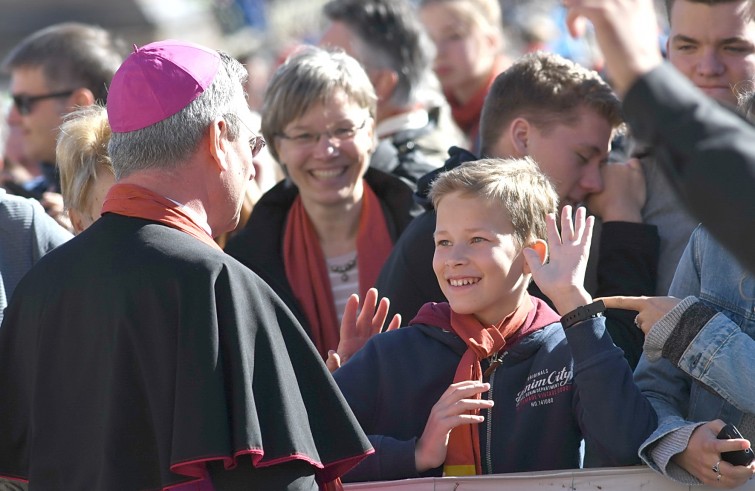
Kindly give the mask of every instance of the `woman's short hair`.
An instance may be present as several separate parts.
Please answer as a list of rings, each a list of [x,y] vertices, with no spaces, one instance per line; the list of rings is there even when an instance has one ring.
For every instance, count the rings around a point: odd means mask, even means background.
[[[368,110],[371,117],[375,118],[377,99],[374,89],[369,78],[362,67],[354,58],[339,50],[327,50],[316,47],[309,46],[301,49],[288,58],[278,69],[270,80],[264,99],[261,130],[266,140],[271,143],[268,148],[275,159],[280,161],[274,141],[290,122],[300,117],[317,104],[325,104],[338,92],[344,93],[349,100]]]

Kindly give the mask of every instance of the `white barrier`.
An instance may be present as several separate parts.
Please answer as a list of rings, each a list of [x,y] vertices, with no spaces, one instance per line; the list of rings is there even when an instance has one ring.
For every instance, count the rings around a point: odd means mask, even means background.
[[[556,471],[519,473],[466,477],[423,478],[403,480],[345,484],[345,491],[372,491],[385,490],[408,491],[564,491],[705,491],[716,489],[710,486],[689,486],[676,483],[644,466],[611,468],[566,470]],[[742,491],[755,491],[755,479],[736,489]]]

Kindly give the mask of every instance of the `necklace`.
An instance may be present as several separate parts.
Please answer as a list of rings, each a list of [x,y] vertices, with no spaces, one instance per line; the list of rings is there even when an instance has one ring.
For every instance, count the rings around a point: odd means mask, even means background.
[[[329,266],[330,271],[334,273],[341,273],[341,280],[346,283],[349,279],[348,272],[355,268],[357,261],[357,256],[355,255],[353,259],[342,265],[335,265]]]

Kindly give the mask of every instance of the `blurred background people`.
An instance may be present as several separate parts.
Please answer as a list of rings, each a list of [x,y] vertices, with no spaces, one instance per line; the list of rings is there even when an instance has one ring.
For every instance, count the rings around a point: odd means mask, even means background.
[[[453,118],[465,134],[473,154],[479,151],[479,121],[485,97],[496,76],[508,67],[510,61],[504,53],[504,39],[500,6],[497,0],[421,0],[419,12],[420,18],[436,47],[434,69],[452,109]]]
[[[30,35],[19,43],[2,62],[3,69],[10,73],[10,88],[13,104],[8,115],[8,121],[11,127],[18,128],[24,159],[33,178],[29,181],[17,183],[38,196],[50,215],[67,228],[72,229],[64,208],[56,166],[55,150],[56,140],[63,116],[78,106],[90,105],[98,101],[105,103],[109,82],[126,54],[126,44],[106,30],[95,26],[72,22],[50,26]]]
[[[442,165],[447,155],[447,149],[453,145],[463,145],[465,138],[451,118],[450,110],[432,70],[432,62],[435,50],[412,6],[404,0],[330,0],[322,9],[329,23],[320,41],[321,45],[341,48],[362,64],[376,90],[377,106],[376,132],[380,142],[371,160],[371,166],[415,182],[424,174]]]
[[[44,255],[73,236],[51,218],[36,200],[10,194],[0,185],[0,322],[2,321],[5,309],[19,281],[34,264]],[[4,142],[6,141],[8,126],[0,122],[0,170],[3,170],[5,150]],[[12,489],[16,489],[0,477],[0,488],[8,486]]]

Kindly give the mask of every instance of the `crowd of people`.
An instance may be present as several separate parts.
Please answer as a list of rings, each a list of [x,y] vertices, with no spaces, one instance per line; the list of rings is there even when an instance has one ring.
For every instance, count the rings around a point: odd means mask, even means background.
[[[730,453],[744,454],[755,437],[755,402],[751,362],[755,352],[755,155],[751,84],[755,81],[755,3],[751,0],[667,0],[668,42],[660,51],[658,13],[653,0],[563,0],[567,28],[577,38],[589,29],[602,51],[603,71],[543,50],[511,56],[499,0],[331,0],[324,5],[320,45],[296,48],[270,75],[258,109],[245,94],[256,72],[222,51],[181,40],[160,40],[128,51],[125,41],[99,27],[77,23],[56,24],[27,36],[4,60],[12,101],[3,138],[0,232],[0,487],[11,489],[336,490],[348,482],[646,464],[676,482],[734,489],[755,476],[755,460],[732,461]],[[742,435],[719,434],[729,424]]]

